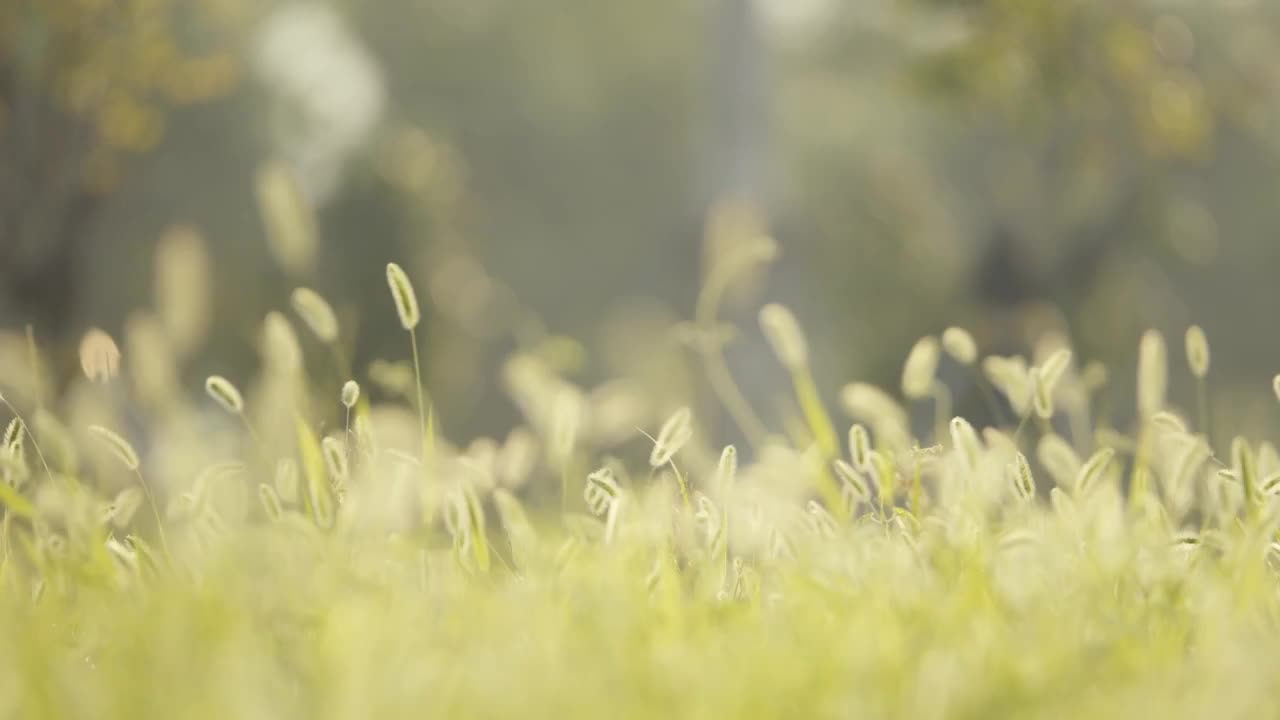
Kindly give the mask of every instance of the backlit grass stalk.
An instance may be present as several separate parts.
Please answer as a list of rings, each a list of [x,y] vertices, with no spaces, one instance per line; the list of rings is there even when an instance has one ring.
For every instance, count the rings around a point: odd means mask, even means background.
[[[348,380],[343,386],[340,395],[340,399],[345,411],[344,436],[344,445],[348,453],[350,453],[351,447],[351,417],[352,411],[358,402],[360,397],[360,387],[358,383],[353,380]]]
[[[841,455],[838,437],[818,391],[809,366],[809,357],[807,341],[796,319],[789,310],[779,304],[769,304],[761,310],[759,320],[761,328],[775,355],[790,375],[797,400],[809,431],[812,435],[825,461],[818,473],[819,479],[818,489],[830,508],[840,508],[840,487],[826,466]]]
[[[692,416],[689,408],[680,408],[667,419],[660,429],[657,437],[653,439],[653,448],[650,454],[649,463],[654,472],[669,464],[675,474],[685,509],[690,512],[692,508],[690,493],[687,482],[674,462],[675,455],[685,446],[692,436]]]
[[[1130,476],[1130,501],[1134,498],[1140,485],[1139,474],[1150,474],[1150,454],[1153,450],[1153,438],[1151,419],[1165,408],[1168,386],[1168,359],[1167,348],[1163,335],[1155,330],[1149,330],[1142,337],[1139,348],[1137,379],[1137,402],[1140,422],[1132,472]]]
[[[719,309],[725,292],[736,277],[756,266],[769,263],[777,256],[777,247],[772,240],[762,236],[752,245],[740,249],[712,266],[697,298],[694,317],[696,326],[705,337],[698,347],[713,391],[753,448],[759,449],[769,432],[734,380],[726,362],[721,342],[715,339]]]
[[[397,263],[388,263],[386,270],[387,281],[401,326],[409,334],[415,373],[415,385],[420,426],[420,435],[422,446],[422,456],[425,464],[428,454],[427,411],[423,393],[423,381],[416,329],[421,319],[417,297],[408,276]]]
[[[238,388],[226,378],[218,375],[212,375],[207,378],[205,385],[206,393],[220,406],[228,413],[238,418],[259,452],[265,454],[265,449],[260,437],[245,412],[243,397]]]
[[[16,420],[20,423],[23,430],[30,439],[32,446],[36,453],[39,462],[47,477],[51,480],[53,479],[53,474],[46,460],[39,443],[33,433],[31,433],[25,420],[19,412],[1,392],[0,395],[0,401],[13,415]]]
[[[1213,436],[1212,420],[1210,408],[1208,380],[1211,364],[1211,353],[1205,332],[1198,326],[1193,326],[1187,330],[1185,341],[1188,366],[1196,384],[1198,424],[1212,446]]]
[[[318,340],[328,348],[333,361],[337,379],[348,378],[352,373],[349,360],[342,350],[340,342],[340,328],[336,314],[325,298],[310,288],[298,287],[291,293],[290,302],[295,312]]]
[[[92,425],[88,429],[111,453],[121,464],[133,474],[146,497],[150,506],[163,549],[167,558],[172,562],[173,556],[168,541],[158,504],[150,487],[140,470],[140,459],[132,445],[120,435],[109,429],[98,425]]]

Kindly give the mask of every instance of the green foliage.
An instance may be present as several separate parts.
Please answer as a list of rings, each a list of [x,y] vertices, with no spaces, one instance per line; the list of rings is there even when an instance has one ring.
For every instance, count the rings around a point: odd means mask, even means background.
[[[198,410],[174,410],[152,430],[162,452],[138,454],[129,440],[95,424],[90,431],[113,457],[82,472],[42,462],[49,432],[7,433],[0,487],[0,715],[26,718],[273,717],[986,717],[1261,716],[1273,710],[1280,656],[1280,455],[1271,444],[1233,439],[1227,464],[1216,457],[1217,444],[1167,404],[1166,393],[1147,393],[1140,423],[1125,434],[1097,419],[1098,374],[1079,371],[1065,348],[1045,347],[1040,357],[1003,359],[997,390],[1013,400],[1034,385],[1041,402],[1018,401],[1019,426],[976,428],[962,417],[916,434],[897,399],[862,384],[847,387],[840,398],[857,423],[842,449],[799,352],[778,352],[806,409],[787,439],[766,432],[748,451],[715,447],[697,413],[681,407],[637,445],[634,466],[605,455],[592,429],[607,416],[585,400],[575,401],[572,437],[562,438],[565,398],[584,395],[534,356],[522,353],[510,384],[528,424],[503,442],[482,439],[457,449],[423,428],[400,392],[388,403],[342,404],[336,386],[319,388],[333,408],[312,412],[270,383],[294,387],[305,369],[270,366],[230,417],[206,397],[207,417],[228,421],[222,430],[197,420]],[[804,336],[792,317],[775,306],[763,324],[781,350],[794,351]],[[906,365],[935,388],[911,402],[940,403],[937,348]],[[249,425],[260,402],[292,404],[279,429]],[[357,422],[322,438],[319,429],[354,407]],[[237,462],[199,460],[210,445],[236,448]],[[112,490],[122,464],[143,489]],[[133,512],[155,490],[165,514]],[[1147,362],[1140,385],[1168,381]],[[544,457],[529,461],[530,436],[540,438]],[[702,352],[710,373],[721,372],[714,353]],[[204,465],[189,485],[180,469]]]

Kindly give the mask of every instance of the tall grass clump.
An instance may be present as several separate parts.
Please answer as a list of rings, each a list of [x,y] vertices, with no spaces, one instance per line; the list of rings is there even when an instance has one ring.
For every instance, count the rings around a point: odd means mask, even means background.
[[[1202,332],[1187,333],[1187,378],[1170,370],[1163,338],[1152,332],[1140,339],[1135,397],[1111,397],[1107,414],[1080,400],[1104,392],[1106,373],[1056,338],[1010,356],[985,355],[972,334],[953,328],[914,345],[896,391],[851,381],[831,397],[846,416],[839,432],[810,369],[811,351],[797,317],[778,304],[762,309],[758,326],[795,390],[779,419],[755,414],[724,364],[715,310],[734,277],[767,262],[768,244],[749,244],[716,261],[693,326],[708,395],[642,397],[624,433],[602,431],[617,395],[579,386],[522,346],[502,376],[521,418],[504,435],[455,444],[434,436],[415,335],[422,313],[404,270],[389,264],[386,275],[401,328],[411,335],[413,378],[392,386],[356,373],[308,373],[309,358],[279,310],[265,317],[263,372],[239,387],[220,375],[160,402],[138,402],[115,374],[184,358],[122,355],[95,338],[84,365],[89,384],[57,401],[23,390],[38,373],[0,372],[0,716],[20,718],[816,717],[933,718],[1250,718],[1276,715],[1280,660],[1280,453],[1271,439],[1251,435],[1218,445],[1205,415],[1178,407],[1183,383],[1196,385],[1196,405],[1207,405],[1208,347]],[[951,414],[943,354],[997,392],[1014,417],[989,422]],[[325,300],[299,289],[289,302],[302,324],[344,362],[336,318]],[[278,177],[262,180],[281,238],[304,233]],[[908,407],[932,399],[939,426],[914,433]],[[727,446],[716,421],[721,406],[746,443]],[[278,395],[269,388],[283,374],[312,392]],[[177,322],[178,347],[196,348],[199,334]],[[160,354],[166,342],[127,343]],[[378,374],[408,367],[384,358]]]

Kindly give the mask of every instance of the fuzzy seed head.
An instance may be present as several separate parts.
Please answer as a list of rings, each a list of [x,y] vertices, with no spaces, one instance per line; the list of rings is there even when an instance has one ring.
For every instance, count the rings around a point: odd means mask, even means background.
[[[280,162],[270,162],[259,167],[256,176],[256,190],[259,207],[266,229],[268,248],[281,266],[293,275],[303,274],[310,270],[314,262],[317,235],[313,211],[303,193],[295,173],[290,167]]]
[[[1171,482],[1174,489],[1180,490],[1186,487],[1186,483],[1199,468],[1212,457],[1212,449],[1204,439],[1197,437],[1194,441],[1188,444],[1175,466]]]
[[[1210,370],[1211,358],[1209,346],[1205,333],[1200,326],[1193,326],[1187,329],[1185,340],[1187,360],[1192,374],[1196,379],[1201,380],[1206,378]]]
[[[20,418],[14,417],[7,425],[0,443],[0,449],[2,449],[12,456],[16,456],[21,453],[24,440],[25,430],[25,426]]]
[[[1068,442],[1058,435],[1054,434],[1046,434],[1041,439],[1037,447],[1037,457],[1042,467],[1046,469],[1056,483],[1061,487],[1070,489],[1073,485],[1079,474],[1082,462],[1078,455]]]
[[[902,381],[902,389],[905,396],[911,399],[921,399],[930,396],[936,375],[940,352],[939,342],[934,336],[928,336],[918,340],[910,352],[904,366]]]
[[[951,327],[945,330],[941,337],[941,343],[944,350],[958,363],[968,366],[975,363],[979,354],[978,346],[972,334],[963,328]]]
[[[292,458],[284,458],[277,463],[273,480],[273,484],[279,498],[288,503],[294,503],[298,498],[299,479],[298,466]]]
[[[1099,362],[1095,361],[1087,364],[1081,372],[1080,381],[1084,388],[1088,391],[1095,391],[1103,387],[1107,384],[1109,377],[1109,373],[1105,365]]]
[[[127,527],[143,502],[144,496],[141,490],[135,486],[123,490],[119,493],[111,504],[111,523],[117,527],[122,528]]]
[[[650,465],[655,468],[665,465],[683,448],[692,435],[691,412],[688,407],[682,407],[672,414],[662,426],[656,439],[655,444],[650,456]]]
[[[1056,388],[1063,375],[1070,365],[1073,355],[1069,349],[1060,349],[1052,354],[1041,366],[1041,378],[1048,392],[1052,393]]]
[[[178,354],[185,356],[204,339],[212,314],[209,307],[211,298],[210,261],[204,240],[196,229],[187,225],[174,225],[167,230],[158,243],[155,255],[154,307],[170,343]]]
[[[795,372],[808,366],[808,346],[804,335],[794,315],[784,306],[777,304],[768,304],[760,311],[759,318],[760,327],[779,362],[790,371]]]
[[[552,454],[558,462],[563,463],[568,459],[577,445],[579,433],[583,424],[583,417],[585,413],[585,401],[579,391],[572,387],[565,387],[556,394],[552,403],[551,412],[550,436]]]
[[[342,387],[340,399],[343,405],[349,410],[355,407],[360,397],[360,386],[355,380],[348,380]]]
[[[716,480],[715,487],[722,496],[730,492],[735,482],[738,462],[736,447],[728,444],[723,450],[717,465],[715,476]]]
[[[206,393],[218,403],[223,409],[232,414],[241,414],[244,408],[243,398],[239,390],[228,380],[222,376],[214,375],[207,377],[205,385]]]
[[[259,500],[264,512],[268,518],[274,521],[282,518],[284,513],[283,504],[275,488],[267,484],[263,483],[258,486],[258,494]]]
[[[597,516],[601,516],[607,513],[613,504],[620,497],[621,489],[612,470],[608,468],[602,468],[588,475],[584,491],[584,499],[592,513]]]
[[[131,471],[137,470],[140,465],[139,457],[131,444],[118,434],[100,425],[90,425],[87,430],[97,439],[114,455],[121,464]]]
[[[867,430],[862,424],[855,424],[850,428],[849,442],[851,457],[854,467],[865,472],[869,469],[871,448],[870,438]]]
[[[1082,496],[1091,491],[1102,477],[1106,469],[1111,462],[1115,455],[1115,450],[1111,448],[1102,448],[1096,452],[1082,467],[1077,477],[1076,484],[1076,494]]]
[[[1144,335],[1140,345],[1138,367],[1138,407],[1142,417],[1149,417],[1162,410],[1165,404],[1168,380],[1167,349],[1163,336],[1157,331],[1151,330]]]
[[[1053,395],[1043,375],[1041,368],[1032,368],[1029,373],[1033,394],[1033,407],[1038,417],[1047,420],[1053,416],[1054,410]]]
[[[296,373],[302,366],[302,351],[292,326],[282,313],[272,310],[265,316],[261,330],[261,350],[264,364],[270,371],[283,374]]]
[[[518,488],[528,481],[537,461],[537,446],[535,437],[527,428],[519,427],[511,432],[499,451],[495,460],[495,471],[500,482],[507,488]]]
[[[1026,362],[1022,357],[1009,358],[998,356],[989,356],[982,361],[983,373],[996,389],[1005,395],[1014,411],[1019,415],[1023,415],[1031,409],[1032,395],[1032,387]]]
[[[1162,411],[1152,416],[1151,420],[1154,425],[1166,431],[1184,435],[1188,433],[1188,429],[1183,420],[1173,413],[1166,411]]]
[[[1234,475],[1241,483],[1246,501],[1251,502],[1256,499],[1259,485],[1258,470],[1256,456],[1248,441],[1243,437],[1235,437],[1231,446],[1231,453]]]
[[[311,332],[321,341],[327,344],[335,343],[339,334],[339,327],[336,315],[330,305],[321,295],[306,287],[298,287],[292,293],[290,299],[291,306]]]
[[[1026,457],[1020,452],[1016,452],[1012,475],[1015,494],[1019,499],[1028,502],[1035,499],[1035,484],[1030,465]]]
[[[412,331],[420,321],[420,312],[417,297],[408,276],[397,263],[388,263],[386,270],[387,280],[401,325],[406,331]]]
[[[83,373],[90,381],[106,383],[118,375],[121,354],[117,345],[113,338],[102,329],[92,328],[83,335],[79,347],[79,357]]]
[[[845,386],[840,392],[840,402],[847,413],[852,417],[864,420],[876,427],[882,424],[888,424],[906,426],[908,419],[906,411],[889,393],[876,386],[866,383],[856,382]]]
[[[337,485],[343,484],[349,476],[349,468],[347,456],[342,442],[335,437],[329,436],[322,439],[321,445],[326,467],[333,482]]]
[[[846,511],[851,512],[862,503],[870,501],[872,496],[870,486],[864,475],[843,459],[836,459],[833,463],[833,470],[841,482],[841,494],[846,506]]]
[[[983,449],[981,441],[972,425],[964,417],[954,417],[950,424],[950,432],[954,447],[961,452],[970,470],[976,470],[980,462]]]

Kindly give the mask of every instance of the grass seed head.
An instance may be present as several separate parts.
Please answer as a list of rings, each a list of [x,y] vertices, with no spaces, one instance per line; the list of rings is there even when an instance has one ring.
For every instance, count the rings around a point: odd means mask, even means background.
[[[140,465],[139,457],[132,445],[121,436],[109,429],[99,425],[90,425],[87,430],[97,439],[114,455],[121,464],[131,471],[136,471]]]
[[[686,407],[682,407],[672,414],[661,427],[650,456],[650,465],[655,468],[665,465],[681,450],[692,436],[691,411]]]
[[[557,391],[551,404],[550,439],[552,455],[557,462],[562,463],[566,462],[577,446],[584,419],[586,402],[577,388],[567,385]]]
[[[143,503],[144,495],[138,487],[129,487],[118,493],[110,505],[110,521],[116,528],[125,528],[130,524],[134,516]]]
[[[328,436],[322,439],[321,445],[326,467],[334,484],[339,486],[345,483],[349,475],[349,467],[346,452],[341,440],[332,436]]]
[[[421,320],[417,297],[413,287],[407,275],[397,263],[387,263],[386,274],[388,284],[402,328],[408,331],[414,330]]]
[[[721,497],[727,495],[733,488],[736,477],[738,462],[736,446],[728,445],[723,450],[717,464],[715,475],[715,492],[720,493]]]
[[[854,467],[863,471],[867,471],[870,461],[871,444],[869,434],[863,425],[855,423],[850,429],[849,440],[851,459]]]
[[[906,411],[891,395],[880,388],[867,383],[857,382],[845,386],[840,393],[840,401],[844,409],[851,417],[863,420],[875,426],[886,424],[906,426],[908,418]]]
[[[238,389],[228,380],[222,376],[214,375],[207,377],[205,385],[206,393],[229,413],[238,415],[244,411],[243,397]]]
[[[910,352],[904,365],[902,380],[902,389],[905,396],[911,399],[920,399],[928,397],[932,391],[940,355],[939,341],[934,336],[927,336],[917,341]]]
[[[1261,493],[1267,496],[1273,497],[1280,494],[1280,471],[1269,475],[1262,480],[1260,484]]]
[[[292,168],[281,162],[268,162],[260,166],[256,174],[256,191],[260,213],[265,224],[268,247],[278,263],[289,273],[295,275],[306,274],[314,264],[317,234],[313,211]]]
[[[273,521],[281,519],[284,515],[283,504],[276,490],[273,486],[261,482],[258,487],[258,493],[259,501],[266,516]]]
[[[1011,472],[1015,494],[1020,499],[1027,502],[1034,500],[1035,496],[1035,484],[1030,465],[1026,457],[1020,452],[1016,452],[1015,461]]]
[[[840,393],[839,400],[847,414],[853,418],[867,423],[881,445],[894,450],[905,450],[911,447],[912,442],[907,411],[891,395],[877,387],[866,383],[853,383],[844,387]]]
[[[846,506],[846,510],[851,513],[862,503],[870,502],[872,498],[872,493],[870,485],[862,473],[849,463],[841,459],[836,459],[833,463],[833,470],[841,482],[841,493]]]
[[[1049,392],[1053,392],[1066,371],[1070,367],[1073,356],[1071,351],[1064,348],[1056,351],[1040,366],[1042,379]]]
[[[1096,452],[1082,467],[1075,482],[1077,495],[1083,496],[1089,493],[1103,476],[1107,467],[1115,456],[1115,450],[1111,448],[1102,448]]]
[[[597,516],[605,515],[621,493],[621,489],[616,480],[615,473],[609,468],[605,467],[597,470],[588,475],[585,486],[583,497],[592,513]]]
[[[14,417],[8,424],[5,429],[2,439],[0,439],[0,448],[9,453],[10,455],[15,456],[21,452],[25,431],[25,426],[20,418]]]
[[[1052,390],[1044,377],[1042,369],[1037,367],[1030,370],[1029,376],[1033,393],[1033,407],[1038,417],[1045,420],[1050,419],[1054,413],[1054,403]]]
[[[1019,415],[1024,415],[1031,409],[1032,395],[1032,387],[1029,370],[1025,360],[1020,357],[989,356],[982,361],[983,373],[996,389],[1005,396],[1013,410]]]
[[[982,443],[973,427],[965,418],[956,416],[950,423],[950,432],[954,447],[961,452],[970,471],[977,469],[980,462],[983,450]]]
[[[1245,500],[1251,502],[1256,499],[1259,486],[1259,481],[1256,455],[1246,438],[1238,436],[1233,441],[1231,446],[1232,468],[1234,476],[1241,484]]]
[[[91,328],[82,337],[79,347],[79,357],[83,373],[90,381],[105,383],[118,376],[121,355],[118,346],[112,337],[101,329]]]
[[[291,293],[290,302],[293,309],[312,333],[321,341],[327,344],[331,344],[337,341],[339,334],[339,326],[336,315],[330,305],[321,295],[306,287],[298,287]]]
[[[1162,411],[1155,414],[1151,417],[1151,422],[1156,426],[1166,431],[1185,435],[1188,433],[1188,429],[1184,422],[1176,414],[1166,411]]]
[[[302,368],[302,350],[292,326],[282,313],[272,310],[265,317],[262,325],[260,341],[264,365],[270,371],[285,374],[295,373]]]
[[[209,269],[211,264],[204,240],[196,229],[188,225],[175,225],[166,230],[159,242],[155,254],[154,307],[170,343],[178,354],[185,356],[205,338],[211,317],[210,302],[212,295]]]
[[[518,427],[510,433],[500,449],[495,460],[495,473],[503,486],[513,489],[521,487],[529,480],[537,462],[537,445],[535,437],[529,430],[523,427]]]
[[[1150,417],[1165,407],[1168,380],[1167,349],[1163,336],[1157,331],[1150,330],[1142,338],[1139,351],[1138,372],[1138,406],[1140,414],[1144,417]]]
[[[343,405],[349,410],[355,407],[360,397],[360,386],[355,380],[348,380],[342,387],[340,398]]]
[[[1052,354],[1041,366],[1031,369],[1028,374],[1032,395],[1033,407],[1039,417],[1048,420],[1054,415],[1054,396],[1056,388],[1072,360],[1071,350],[1061,349]]]
[[[1082,467],[1082,461],[1070,444],[1060,436],[1055,434],[1045,434],[1038,443],[1036,454],[1041,466],[1047,471],[1058,486],[1069,489],[1073,487]]]
[[[979,354],[977,343],[971,333],[960,327],[950,327],[945,330],[941,337],[941,343],[944,350],[956,361],[963,365],[970,366],[976,362]]]
[[[1200,326],[1191,326],[1186,333],[1185,342],[1188,365],[1193,376],[1199,380],[1205,379],[1208,375],[1210,369],[1211,359],[1210,349],[1205,332]]]
[[[288,503],[294,503],[298,500],[299,473],[296,461],[291,458],[283,458],[277,462],[273,480],[273,484],[279,498]]]
[[[760,311],[759,318],[760,327],[779,362],[791,372],[797,372],[808,366],[808,344],[798,322],[790,310],[779,304],[768,304]]]

